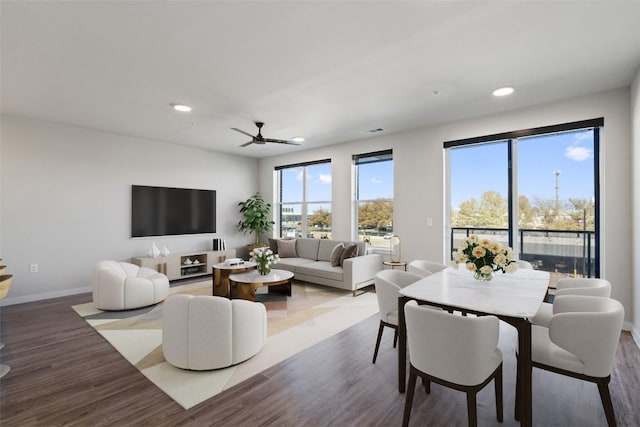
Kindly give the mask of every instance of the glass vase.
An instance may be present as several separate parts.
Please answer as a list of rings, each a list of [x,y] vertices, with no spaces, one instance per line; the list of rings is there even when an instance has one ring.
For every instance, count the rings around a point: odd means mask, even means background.
[[[270,273],[271,269],[270,267],[265,264],[259,264],[257,267],[257,269],[260,275],[267,275]]]
[[[474,277],[476,280],[483,281],[487,282],[492,280],[493,276],[492,272],[488,273],[482,273],[478,270],[477,269],[474,273]]]

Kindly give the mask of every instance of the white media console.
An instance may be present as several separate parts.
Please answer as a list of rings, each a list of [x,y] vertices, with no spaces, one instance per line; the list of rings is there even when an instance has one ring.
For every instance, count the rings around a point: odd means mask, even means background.
[[[212,274],[212,266],[223,261],[227,258],[236,258],[236,249],[225,249],[227,250],[209,251],[197,251],[158,257],[136,257],[132,258],[132,263],[142,267],[150,268],[166,275],[170,281],[180,279]]]

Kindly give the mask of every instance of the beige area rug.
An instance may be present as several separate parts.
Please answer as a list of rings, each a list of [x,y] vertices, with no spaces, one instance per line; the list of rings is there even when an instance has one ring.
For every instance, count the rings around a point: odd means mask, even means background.
[[[199,403],[328,338],[378,312],[376,294],[368,292],[355,297],[349,292],[294,281],[291,297],[269,294],[257,296],[267,306],[268,326],[268,337],[265,347],[254,357],[236,366],[212,371],[190,371],[177,368],[164,361],[162,350],[162,304],[137,310],[114,312],[100,311],[91,302],[71,307],[83,318],[127,360],[155,385],[187,410]],[[212,284],[210,280],[201,282],[172,287],[169,294],[211,295]]]

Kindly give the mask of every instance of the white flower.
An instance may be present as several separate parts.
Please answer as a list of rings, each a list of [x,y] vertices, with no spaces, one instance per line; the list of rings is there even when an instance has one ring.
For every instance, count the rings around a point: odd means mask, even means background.
[[[458,263],[454,260],[453,260],[449,262],[450,267],[451,267],[457,270],[458,268]]]
[[[480,268],[480,273],[485,274],[485,275],[488,274],[492,273],[493,270],[491,266],[487,265],[485,265]]]
[[[475,264],[471,262],[467,262],[469,263],[466,263],[466,269],[470,271],[475,271],[477,268]]]

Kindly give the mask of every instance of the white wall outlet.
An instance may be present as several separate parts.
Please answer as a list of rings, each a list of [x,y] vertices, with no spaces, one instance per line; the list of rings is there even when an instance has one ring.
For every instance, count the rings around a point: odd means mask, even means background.
[[[427,226],[431,227],[432,225],[433,227],[433,219],[431,218],[427,218]]]
[[[30,273],[38,273],[39,269],[39,265],[37,264],[30,264]]]

